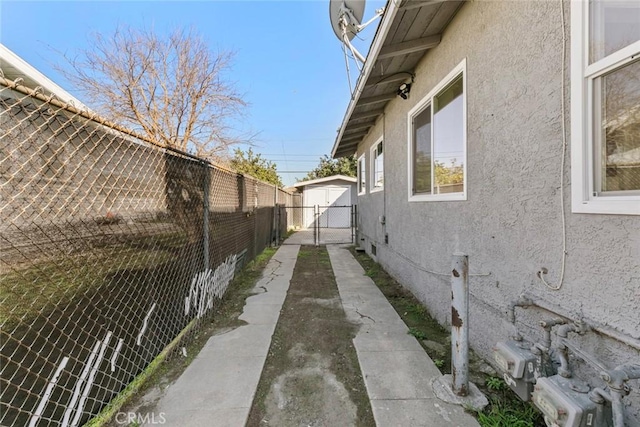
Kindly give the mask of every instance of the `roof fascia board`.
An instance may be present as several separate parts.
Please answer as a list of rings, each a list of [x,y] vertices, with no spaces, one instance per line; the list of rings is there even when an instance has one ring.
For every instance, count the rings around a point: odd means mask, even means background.
[[[386,38],[397,13],[399,9],[400,0],[388,0],[385,13],[382,18],[378,32],[377,32],[364,64],[363,70],[359,78],[353,95],[349,104],[337,137],[332,150],[332,157],[334,157],[343,134],[354,110],[367,81],[374,67],[378,55]]]

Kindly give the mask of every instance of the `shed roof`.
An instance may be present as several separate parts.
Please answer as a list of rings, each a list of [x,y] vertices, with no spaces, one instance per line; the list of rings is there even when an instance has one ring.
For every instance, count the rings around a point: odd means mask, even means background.
[[[334,175],[328,177],[320,178],[312,180],[299,182],[293,185],[293,187],[299,188],[310,185],[314,185],[336,180],[342,180],[351,183],[357,183],[357,178],[344,175]]]
[[[358,145],[364,138],[383,112],[387,103],[398,95],[399,86],[403,83],[412,81],[415,67],[428,50],[438,45],[443,32],[464,2],[453,0],[404,0],[400,1],[388,0],[384,14],[378,28],[342,123],[332,150],[332,156],[336,158],[355,154]]]

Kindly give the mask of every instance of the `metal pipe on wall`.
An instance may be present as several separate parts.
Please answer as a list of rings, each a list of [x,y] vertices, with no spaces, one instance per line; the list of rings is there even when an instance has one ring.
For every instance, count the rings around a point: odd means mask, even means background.
[[[531,296],[525,293],[517,300],[512,302],[509,307],[508,314],[508,319],[510,323],[515,324],[515,308],[520,307],[524,308],[534,306],[560,316],[566,319],[572,320],[576,317],[566,312],[561,308],[542,300],[535,299]],[[600,324],[599,322],[588,319],[583,319],[583,322],[589,325],[592,330],[625,344],[635,349],[640,350],[640,340],[620,332],[606,325]]]
[[[469,295],[468,276],[468,256],[461,253],[454,253],[452,256],[452,271],[451,275],[452,297],[452,315],[451,319],[452,331],[451,343],[452,347],[452,391],[459,396],[467,396],[469,388],[468,378],[469,356],[469,345],[468,340],[469,328],[468,317],[469,305],[468,300]]]

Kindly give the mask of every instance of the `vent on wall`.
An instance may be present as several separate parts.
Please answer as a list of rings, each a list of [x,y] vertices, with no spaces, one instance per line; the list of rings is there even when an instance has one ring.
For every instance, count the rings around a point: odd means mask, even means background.
[[[375,256],[377,255],[377,247],[373,244],[371,244],[371,254]]]

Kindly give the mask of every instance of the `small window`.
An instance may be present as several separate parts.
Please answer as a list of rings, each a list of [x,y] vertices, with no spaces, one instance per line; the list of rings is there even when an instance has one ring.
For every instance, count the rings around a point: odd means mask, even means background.
[[[375,144],[372,149],[372,191],[382,190],[384,183],[384,164],[383,141],[381,140]]]
[[[571,42],[571,83],[572,87],[571,100],[572,211],[584,213],[627,214],[640,214],[640,77],[640,3],[627,1],[611,1],[593,0],[588,2],[571,2],[572,29]]]
[[[411,201],[430,200],[466,200],[466,115],[464,69],[464,61],[409,113],[410,157],[410,186],[409,197]]]
[[[358,160],[357,166],[358,184],[358,194],[366,194],[366,166],[365,155],[363,154]]]

